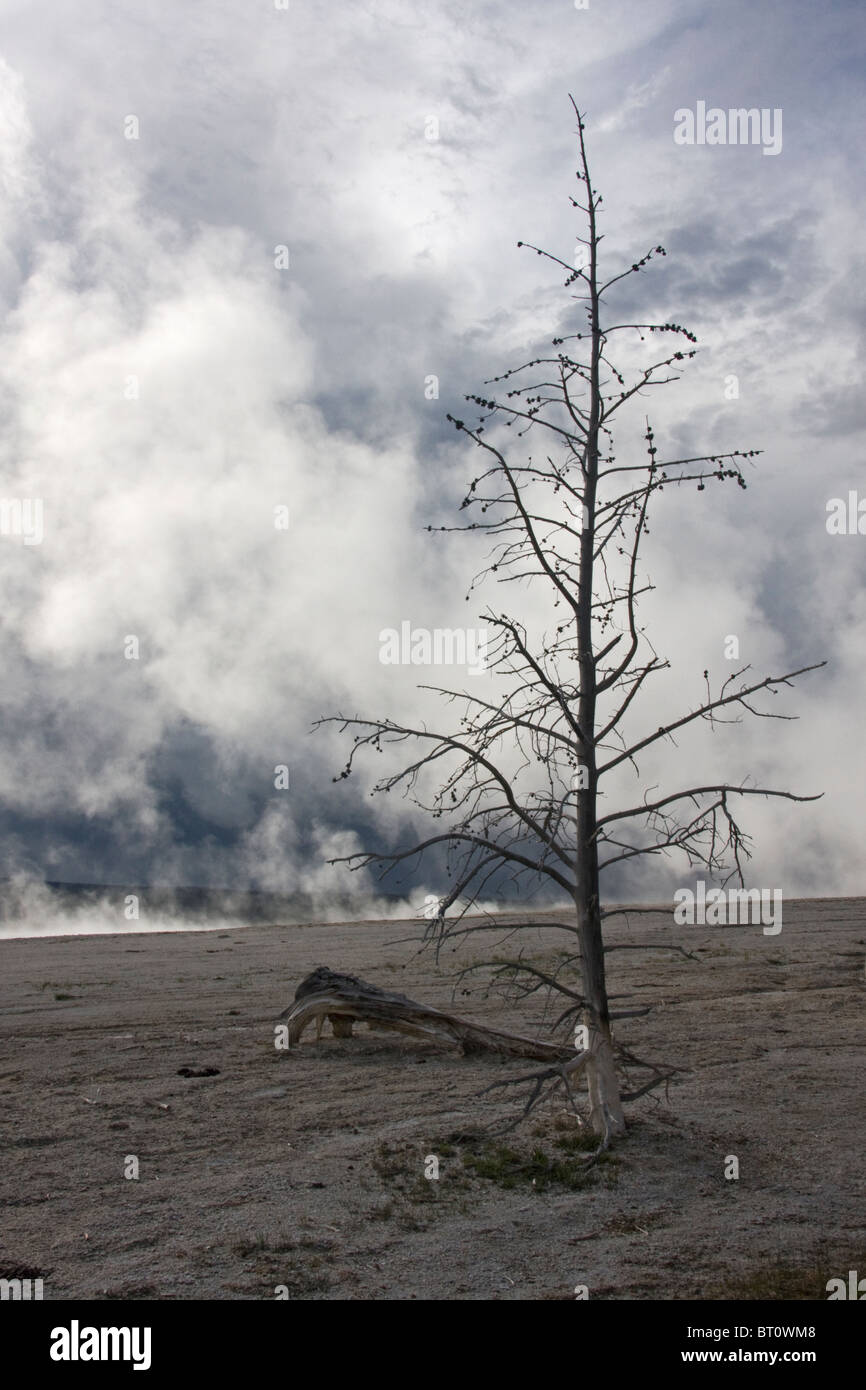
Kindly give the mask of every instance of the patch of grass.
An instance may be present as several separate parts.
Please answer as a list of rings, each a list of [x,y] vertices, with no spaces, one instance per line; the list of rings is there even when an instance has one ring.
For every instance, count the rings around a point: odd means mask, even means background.
[[[440,1179],[429,1179],[424,1176],[424,1159],[429,1152],[442,1157],[442,1148],[434,1144],[422,1150],[417,1143],[405,1143],[396,1147],[382,1141],[372,1161],[373,1170],[385,1180],[386,1193],[369,1214],[371,1219],[396,1222],[404,1231],[424,1231],[432,1218],[433,1210],[440,1201],[440,1187],[447,1182],[449,1188],[465,1186],[465,1179],[459,1170],[447,1174],[440,1168]]]
[[[800,1260],[778,1257],[746,1270],[731,1272],[723,1282],[706,1290],[705,1298],[719,1300],[826,1301],[828,1297],[827,1284],[831,1279],[840,1278],[848,1285],[848,1271],[866,1269],[866,1252],[862,1250],[858,1253],[829,1254],[825,1251],[814,1252]]]
[[[395,1221],[406,1230],[424,1229],[438,1204],[450,1211],[474,1190],[479,1180],[509,1190],[558,1190],[579,1191],[598,1184],[613,1186],[618,1179],[621,1160],[609,1150],[599,1155],[594,1162],[587,1163],[598,1147],[597,1137],[577,1126],[573,1115],[563,1115],[551,1126],[549,1122],[535,1127],[530,1136],[517,1136],[505,1143],[481,1131],[455,1132],[442,1139],[431,1138],[425,1149],[413,1142],[396,1145],[380,1142],[372,1161],[373,1170],[384,1180],[384,1199],[370,1213],[371,1219]],[[423,1173],[426,1154],[436,1155],[440,1160],[439,1179],[428,1179]]]
[[[394,1214],[394,1201],[390,1198],[376,1205],[368,1214],[369,1219],[385,1221],[391,1219]]]
[[[443,1147],[447,1146],[453,1150],[468,1145],[473,1146],[483,1143],[486,1134],[481,1128],[470,1128],[454,1131],[447,1136],[445,1140],[441,1141],[438,1146],[434,1144],[431,1152],[442,1152]]]
[[[37,1148],[61,1142],[62,1136],[57,1134],[48,1135],[26,1136],[7,1138],[0,1137],[0,1149],[31,1148]]]
[[[100,1294],[100,1298],[104,1300],[119,1300],[123,1301],[136,1300],[158,1300],[160,1295],[156,1285],[148,1283],[142,1284],[125,1284],[116,1289],[103,1289]]]
[[[393,1178],[405,1174],[407,1170],[407,1153],[394,1149],[386,1141],[382,1141],[378,1146],[376,1153],[372,1160],[373,1169],[383,1178]]]
[[[440,1158],[444,1157],[443,1146],[420,1150],[416,1144],[405,1144],[394,1149],[385,1141],[378,1146],[377,1152],[372,1161],[373,1168],[381,1177],[392,1180],[390,1187],[414,1201],[429,1201],[433,1195],[432,1190],[441,1179],[428,1179],[424,1174],[425,1160],[428,1153],[433,1154]]]
[[[458,1145],[464,1171],[469,1178],[480,1178],[509,1190],[558,1188],[569,1190],[580,1190],[600,1181],[610,1187],[616,1182],[621,1159],[608,1149],[589,1162],[598,1149],[598,1137],[579,1124],[575,1115],[567,1110],[551,1118],[538,1119],[527,1135],[517,1132],[506,1142],[481,1133],[450,1136],[450,1140]]]
[[[292,1263],[288,1268],[280,1269],[272,1266],[269,1274],[263,1276],[268,1286],[272,1289],[282,1285],[286,1287],[290,1299],[305,1298],[315,1293],[326,1291],[332,1287],[334,1281],[331,1274],[319,1256],[313,1255],[302,1264]]]
[[[281,1232],[267,1233],[253,1232],[249,1237],[235,1242],[230,1248],[234,1255],[250,1261],[250,1265],[242,1270],[240,1280],[224,1285],[233,1292],[255,1293],[266,1298],[275,1298],[274,1289],[285,1285],[290,1299],[303,1298],[331,1288],[333,1281],[328,1262],[335,1247],[335,1242],[308,1234],[295,1238]]]
[[[661,1211],[641,1211],[638,1217],[623,1215],[613,1217],[605,1223],[603,1230],[605,1234],[622,1235],[647,1234],[652,1227],[662,1224],[665,1219],[665,1213]]]
[[[234,1253],[242,1257],[265,1252],[286,1252],[295,1251],[298,1247],[298,1241],[262,1233],[252,1235],[233,1244],[232,1249]]]
[[[60,1001],[72,1000],[79,997],[67,992],[71,987],[62,982],[52,981],[44,981],[39,986],[40,992],[50,989],[56,991],[54,995],[55,1000]]]
[[[488,1145],[479,1152],[467,1152],[462,1155],[463,1164],[477,1176],[493,1182],[505,1189],[534,1186],[541,1191],[549,1187],[559,1187],[579,1191],[595,1179],[592,1169],[587,1167],[584,1161],[577,1161],[568,1155],[561,1157],[548,1153],[540,1146],[536,1146],[527,1155],[504,1145]],[[608,1155],[601,1155],[599,1161],[603,1161]]]
[[[298,1243],[298,1247],[303,1250],[321,1253],[328,1253],[335,1249],[336,1245],[336,1241],[329,1239],[317,1239],[315,1236],[305,1235],[300,1238]]]
[[[235,1281],[224,1285],[228,1290],[241,1293],[255,1292],[267,1299],[275,1298],[275,1290],[282,1286],[287,1290],[289,1299],[302,1299],[331,1288],[333,1283],[332,1271],[328,1268],[320,1255],[312,1254],[306,1255],[297,1251],[291,1255],[279,1257],[277,1251],[261,1255],[244,1281]]]
[[[558,1134],[553,1140],[554,1145],[568,1154],[582,1154],[586,1155],[594,1152],[598,1146],[599,1140],[597,1136],[585,1130],[574,1130],[568,1133]],[[600,1155],[601,1159],[607,1155]]]

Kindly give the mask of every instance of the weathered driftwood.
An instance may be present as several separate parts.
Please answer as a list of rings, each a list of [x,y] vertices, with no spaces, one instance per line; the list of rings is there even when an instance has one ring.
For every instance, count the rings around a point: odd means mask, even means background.
[[[444,1042],[459,1043],[466,1054],[486,1052],[556,1063],[575,1063],[574,1047],[541,1041],[484,1027],[412,1000],[403,995],[386,991],[355,977],[320,967],[305,978],[295,991],[295,1001],[279,1017],[288,1021],[288,1045],[296,1044],[309,1024],[315,1020],[319,1039],[325,1017],[331,1022],[335,1037],[351,1037],[353,1021],[365,1021],[371,1025]]]

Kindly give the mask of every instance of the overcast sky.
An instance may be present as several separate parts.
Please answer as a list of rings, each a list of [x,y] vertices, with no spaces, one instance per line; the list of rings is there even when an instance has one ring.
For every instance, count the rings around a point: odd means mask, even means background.
[[[483,382],[574,326],[574,306],[555,267],[516,246],[522,238],[571,260],[576,237],[574,97],[585,114],[594,181],[604,197],[604,252],[612,272],[660,242],[668,252],[629,286],[629,304],[644,318],[685,323],[701,350],[680,381],[651,398],[660,456],[759,447],[747,491],[664,493],[653,520],[646,565],[656,589],[643,611],[656,648],[673,666],[647,699],[647,729],[700,698],[704,668],[726,676],[725,636],[738,634],[741,658],[761,676],[826,658],[827,666],[775,701],[799,723],[753,722],[688,745],[689,769],[721,757],[726,773],[825,797],[811,806],[754,802],[743,816],[756,841],[754,880],[793,895],[863,893],[866,536],[827,534],[827,500],[866,490],[864,459],[864,12],[858,0],[817,5],[799,0],[602,0],[450,4],[229,0],[187,3],[80,0],[45,8],[3,0],[0,30],[0,496],[43,501],[42,543],[1,534],[0,874],[115,884],[193,884],[317,891],[341,885],[324,860],[356,844],[397,839],[405,811],[370,799],[363,772],[335,786],[347,741],[311,722],[333,712],[434,718],[417,671],[379,662],[381,629],[475,623],[489,594],[464,598],[485,551],[476,538],[427,534],[426,524],[450,523],[476,459],[444,417]],[[677,143],[675,113],[700,107],[766,110],[778,146]],[[670,748],[641,768],[644,784],[679,778]],[[652,897],[666,882],[653,872],[625,884],[633,898]],[[636,447],[646,402],[625,427],[621,449]],[[274,768],[289,767],[289,791],[274,788]],[[288,507],[288,530],[274,526],[277,506]]]

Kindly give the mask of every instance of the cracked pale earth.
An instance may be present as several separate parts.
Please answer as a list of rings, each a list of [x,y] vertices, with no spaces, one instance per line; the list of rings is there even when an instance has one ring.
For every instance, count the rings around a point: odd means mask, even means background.
[[[684,945],[696,960],[664,950],[617,950],[607,956],[614,1009],[651,1011],[616,1023],[617,1038],[638,1055],[683,1069],[664,1092],[628,1105],[629,1134],[573,1188],[516,1173],[503,1185],[504,1151],[564,1156],[557,1144],[573,1125],[561,1098],[547,1102],[515,1133],[486,1142],[501,1161],[499,1176],[483,1176],[465,1162],[468,1132],[517,1112],[521,1093],[507,1088],[478,1099],[483,1087],[528,1068],[358,1026],[350,1040],[309,1032],[291,1053],[275,1048],[274,1022],[304,975],[321,963],[485,1024],[529,1033],[543,1022],[540,994],[519,1007],[485,991],[477,973],[454,985],[458,967],[523,948],[548,966],[565,939],[549,931],[507,936],[508,914],[498,937],[473,936],[438,960],[407,940],[420,926],[410,921],[237,928],[229,931],[14,939],[0,943],[0,1276],[43,1276],[45,1298],[273,1299],[277,1295],[317,1299],[563,1299],[585,1284],[592,1299],[657,1299],[761,1297],[826,1299],[826,1279],[866,1269],[863,1199],[863,1030],[866,900],[828,899],[785,903],[782,933],[765,937],[759,927],[677,927],[667,911],[611,923],[609,945]],[[438,1181],[423,1177],[428,1154],[441,1160]],[[729,1155],[739,1161],[739,1179],[724,1177]],[[183,1067],[217,1074],[183,1077]]]

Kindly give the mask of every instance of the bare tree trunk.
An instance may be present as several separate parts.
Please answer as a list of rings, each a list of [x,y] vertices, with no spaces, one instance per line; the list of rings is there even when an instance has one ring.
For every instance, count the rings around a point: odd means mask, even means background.
[[[589,1057],[586,1068],[590,1105],[590,1123],[596,1133],[608,1137],[624,1132],[625,1124],[614,1057],[606,983],[599,896],[598,852],[594,832],[595,770],[592,766],[587,790],[579,794],[576,866],[577,888],[576,899],[583,991],[587,1003],[586,1024],[589,1030]]]
[[[589,1057],[585,1067],[589,1094],[591,1128],[599,1135],[610,1137],[624,1132],[625,1125],[614,1056],[603,964],[604,960],[597,895],[593,904],[578,903],[578,919],[584,992],[590,1006],[586,1018],[589,1035]]]
[[[599,434],[602,410],[600,371],[602,344],[598,284],[596,211],[583,138],[583,125],[578,114],[584,180],[586,189],[589,241],[588,293],[591,335],[590,406],[583,457],[583,523],[581,527],[578,600],[576,623],[580,690],[578,709],[586,786],[578,788],[575,873],[577,915],[584,995],[588,1005],[587,1024],[590,1030],[590,1057],[586,1066],[590,1105],[590,1123],[595,1132],[606,1137],[624,1132],[625,1126],[613,1051],[606,983],[600,909],[598,852],[596,832],[597,773],[595,751],[597,678],[592,626],[592,605],[594,588],[595,528],[599,462]]]

